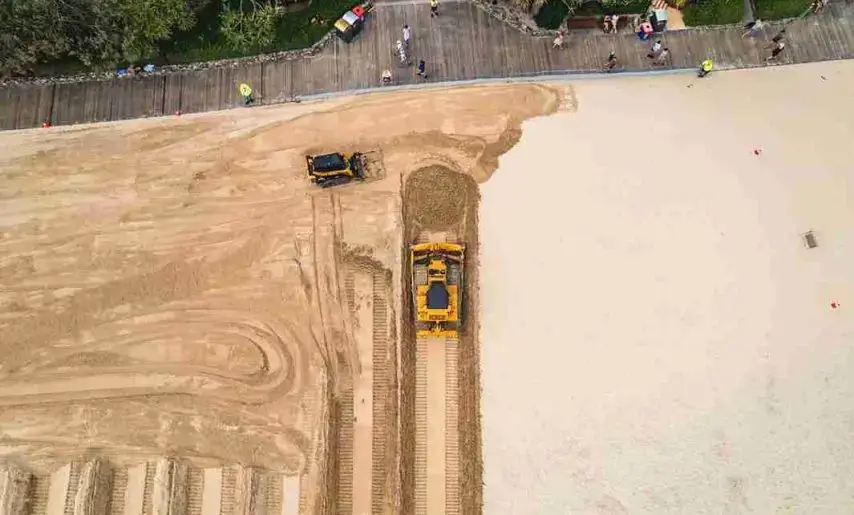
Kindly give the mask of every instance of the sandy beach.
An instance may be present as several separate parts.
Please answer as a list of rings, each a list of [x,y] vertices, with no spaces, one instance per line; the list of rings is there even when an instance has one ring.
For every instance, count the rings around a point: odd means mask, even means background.
[[[573,83],[579,110],[526,121],[521,142],[501,158],[498,171],[483,185],[480,218],[485,514],[850,513],[854,510],[854,380],[849,373],[854,362],[854,200],[854,141],[853,62],[831,63],[720,73],[701,80],[692,75],[608,79]],[[807,250],[801,234],[813,230],[819,246]]]
[[[852,63],[823,64],[716,74],[700,81],[691,74],[518,84],[485,84],[395,91],[197,115],[2,133],[0,164],[0,506],[31,506],[32,515],[60,515],[73,503],[76,511],[117,515],[154,512],[233,515],[319,513],[445,514],[614,513],[852,513],[854,410],[850,344],[854,327],[854,208],[852,204]],[[416,334],[410,244],[423,241],[464,243],[462,326],[438,340]],[[309,180],[305,156],[328,152],[365,152],[366,179],[323,190]],[[807,249],[801,235],[812,230],[818,247]]]

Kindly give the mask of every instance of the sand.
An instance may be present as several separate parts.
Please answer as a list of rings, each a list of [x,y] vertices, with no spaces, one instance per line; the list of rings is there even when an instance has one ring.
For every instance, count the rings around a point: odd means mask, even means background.
[[[100,506],[108,498],[108,512],[186,510],[192,513],[241,513],[257,505],[272,513],[395,513],[414,502],[411,397],[403,355],[415,342],[402,343],[412,321],[404,307],[404,251],[420,229],[451,223],[476,244],[476,185],[493,173],[499,156],[518,140],[522,120],[556,110],[562,96],[558,89],[537,85],[493,85],[377,94],[227,112],[0,134],[0,379],[0,463],[20,463],[25,478],[32,473],[37,486],[70,462],[65,498],[43,501],[55,505]],[[478,362],[475,313],[460,348],[459,411],[461,487],[461,511],[471,513],[481,504]],[[322,191],[309,183],[305,170],[305,154],[356,150],[371,153],[370,181]],[[440,168],[452,175],[431,174],[417,198],[404,199],[403,188],[414,171]],[[460,176],[459,203],[446,204],[428,189],[455,184],[441,179]],[[24,501],[35,493],[5,488],[0,503]],[[433,215],[406,226],[403,211]],[[106,492],[107,470],[119,478]]]
[[[498,172],[481,188],[481,277],[485,514],[791,513],[838,514],[854,510],[854,383],[852,379],[854,319],[854,183],[853,62],[830,63],[722,73],[700,80],[691,75],[576,82],[578,111],[525,122],[521,142],[501,159]],[[814,230],[819,247],[807,250],[800,233]]]

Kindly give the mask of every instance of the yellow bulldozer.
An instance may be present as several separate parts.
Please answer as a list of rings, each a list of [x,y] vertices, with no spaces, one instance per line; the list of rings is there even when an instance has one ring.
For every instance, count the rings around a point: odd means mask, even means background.
[[[416,333],[417,337],[432,336],[457,337],[462,325],[464,250],[464,245],[453,243],[425,243],[411,245],[412,290],[416,321]]]
[[[307,173],[312,183],[325,188],[350,182],[354,180],[365,180],[366,161],[365,155],[361,153],[345,154],[339,153],[306,156]]]

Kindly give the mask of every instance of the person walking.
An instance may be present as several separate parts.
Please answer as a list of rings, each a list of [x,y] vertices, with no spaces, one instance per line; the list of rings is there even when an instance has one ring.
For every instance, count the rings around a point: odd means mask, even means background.
[[[611,32],[615,34],[618,32],[618,24],[620,19],[620,15],[618,14],[612,14],[611,17]]]
[[[776,60],[780,53],[784,50],[786,46],[785,42],[781,39],[776,42],[771,55],[765,61]]]
[[[430,7],[431,13],[431,19],[432,17],[436,17],[439,15],[438,8],[438,4],[439,6],[438,0],[429,0]]]
[[[417,68],[417,75],[423,79],[427,79],[426,70],[426,64],[424,60],[419,60],[419,62]]]
[[[648,58],[653,59],[657,57],[662,48],[661,40],[657,40],[651,47],[650,51],[647,55]]]
[[[666,47],[661,50],[661,51],[654,60],[654,64],[659,65],[664,65],[669,55],[669,49]]]
[[[616,51],[610,51],[609,55],[605,64],[605,71],[610,71],[612,70],[616,67],[617,61]]]
[[[406,46],[409,47],[411,39],[411,30],[409,26],[408,25],[404,25],[402,30],[403,36],[403,41]]]
[[[751,38],[755,38],[758,34],[760,30],[764,28],[765,24],[761,19],[757,19],[752,23],[747,26],[747,30],[742,36],[742,38],[747,37]]]

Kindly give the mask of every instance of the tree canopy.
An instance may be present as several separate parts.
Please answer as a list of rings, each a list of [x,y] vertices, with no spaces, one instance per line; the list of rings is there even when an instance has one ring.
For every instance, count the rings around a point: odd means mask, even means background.
[[[32,71],[37,63],[71,57],[78,59],[85,65],[126,63],[154,55],[159,42],[170,37],[177,30],[187,30],[195,24],[195,12],[204,5],[205,0],[0,0],[0,75],[25,74]]]
[[[241,0],[235,9],[226,4],[223,5],[223,10],[220,16],[220,31],[229,47],[236,50],[245,49],[263,50],[271,46],[275,39],[276,22],[277,18],[276,10],[273,5],[251,0],[248,6]]]

